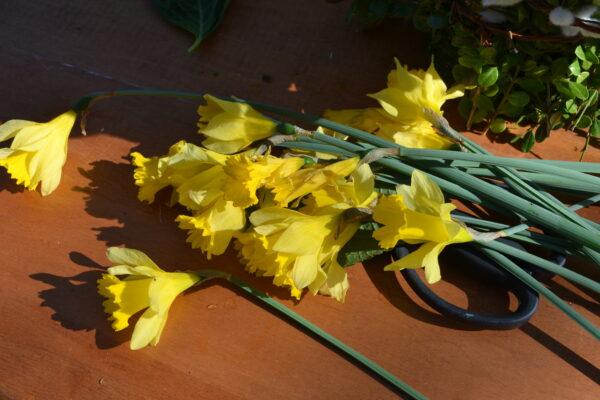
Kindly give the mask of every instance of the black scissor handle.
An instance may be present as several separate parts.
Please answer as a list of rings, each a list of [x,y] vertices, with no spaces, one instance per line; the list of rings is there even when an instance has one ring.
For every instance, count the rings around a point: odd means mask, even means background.
[[[481,277],[493,283],[499,284],[516,295],[519,304],[517,310],[511,313],[495,315],[473,312],[449,303],[437,295],[419,276],[414,269],[402,269],[401,273],[415,293],[432,308],[444,315],[453,319],[477,325],[482,328],[502,330],[518,328],[526,323],[535,313],[539,301],[537,292],[533,290],[489,259],[479,250],[474,246],[466,244],[448,246],[444,252],[446,257],[450,257],[454,260],[462,260],[461,267],[470,267],[476,270]],[[394,251],[396,259],[403,257],[412,251],[413,246],[403,244],[397,246]],[[498,239],[507,244],[522,249],[524,248],[516,242],[504,239]],[[536,269],[529,265],[521,263],[522,267],[529,273]],[[564,265],[564,257],[556,256],[554,261]]]

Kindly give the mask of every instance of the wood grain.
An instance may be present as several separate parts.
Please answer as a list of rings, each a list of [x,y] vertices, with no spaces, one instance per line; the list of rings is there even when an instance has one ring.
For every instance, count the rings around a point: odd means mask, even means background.
[[[400,277],[381,271],[385,258],[350,269],[351,288],[345,305],[324,297],[307,296],[298,304],[264,280],[247,275],[233,253],[208,261],[185,244],[185,234],[172,222],[176,214],[163,199],[152,205],[138,203],[127,156],[134,149],[147,154],[161,154],[180,137],[197,141],[194,102],[162,99],[117,99],[97,106],[90,117],[87,137],[73,135],[61,185],[53,195],[42,199],[38,193],[22,191],[0,172],[0,260],[0,399],[148,399],[152,398],[237,399],[270,398],[301,399],[390,399],[398,396],[350,362],[226,285],[213,284],[176,299],[159,347],[133,352],[127,347],[131,329],[118,334],[109,330],[94,283],[107,264],[104,254],[107,246],[120,245],[142,249],[167,269],[215,267],[234,272],[363,353],[432,398],[455,399],[598,399],[600,350],[591,337],[544,300],[530,324],[514,331],[484,331],[448,321],[421,304]],[[248,0],[233,1],[221,28],[193,54],[185,53],[192,37],[164,23],[147,2],[118,1],[76,2],[61,0],[26,2],[7,0],[0,2],[0,86],[2,93],[0,120],[15,118],[46,120],[67,109],[72,101],[90,91],[129,87],[166,87],[246,97],[314,112],[330,108],[362,107],[372,104],[364,95],[382,88],[394,55],[414,66],[428,64],[424,37],[399,24],[384,25],[378,31],[363,33],[344,20],[349,3]],[[513,303],[507,294],[461,275],[459,262],[444,267],[445,280],[435,288],[443,296],[475,310],[503,311]],[[581,313],[600,326],[598,298],[556,278],[548,284]],[[536,147],[539,156],[575,160],[583,139],[561,134]],[[508,146],[489,142],[488,138],[472,136],[497,154],[522,155]],[[600,151],[592,147],[587,159],[600,162]],[[596,208],[585,212],[598,222],[600,214]]]

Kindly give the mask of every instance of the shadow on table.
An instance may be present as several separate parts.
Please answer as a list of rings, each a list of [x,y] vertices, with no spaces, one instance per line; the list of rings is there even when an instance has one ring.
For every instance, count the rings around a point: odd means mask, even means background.
[[[373,266],[367,263],[365,270],[373,283],[389,302],[407,315],[427,323],[452,329],[469,331],[482,330],[482,328],[450,319],[419,305],[407,294],[399,283],[397,275],[382,270],[384,263],[376,259]],[[441,264],[442,274],[445,280],[464,292],[468,299],[468,309],[479,312],[498,313],[504,313],[509,311],[509,298],[507,292],[502,289],[468,278],[461,274],[458,268],[446,268]],[[596,383],[600,383],[600,370],[591,363],[545,332],[530,323],[520,327],[521,331]],[[554,281],[548,279],[547,284],[558,295],[565,300],[579,305],[594,313],[600,313],[600,306],[595,302],[588,300]]]
[[[472,331],[483,329],[474,325],[450,319],[419,305],[408,295],[398,281],[400,275],[382,270],[387,261],[382,258],[378,258],[365,264],[365,269],[372,282],[377,289],[391,304],[404,313],[418,320],[434,325],[457,330]],[[467,309],[472,311],[492,313],[504,313],[509,311],[510,299],[507,291],[467,278],[457,270],[453,268],[445,268],[443,264],[441,266],[443,279],[457,288],[467,296],[468,304]]]
[[[74,276],[63,277],[47,273],[38,273],[30,275],[31,278],[52,286],[53,287],[39,292],[39,298],[43,300],[41,306],[51,308],[54,312],[52,319],[60,323],[62,327],[76,331],[90,331],[95,330],[95,338],[97,347],[101,349],[108,349],[119,345],[128,340],[131,334],[131,327],[118,333],[112,330],[104,312],[102,304],[103,298],[97,293],[96,282],[104,270],[102,266],[81,253],[71,252],[69,256],[73,262],[88,269]]]

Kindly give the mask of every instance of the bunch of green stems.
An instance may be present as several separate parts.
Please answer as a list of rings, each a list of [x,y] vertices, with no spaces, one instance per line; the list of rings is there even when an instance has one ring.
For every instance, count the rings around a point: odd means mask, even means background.
[[[483,232],[498,231],[497,237],[508,237],[566,255],[584,257],[600,267],[600,225],[577,214],[577,210],[600,201],[600,178],[589,173],[600,173],[600,165],[593,163],[581,163],[561,161],[520,159],[492,156],[481,147],[443,123],[436,126],[442,133],[456,140],[463,151],[415,149],[404,147],[366,132],[322,118],[253,102],[247,102],[258,109],[327,128],[348,136],[351,140],[345,140],[316,131],[308,131],[288,123],[281,123],[280,132],[294,136],[276,145],[287,148],[334,154],[343,157],[363,157],[373,163],[378,181],[393,184],[401,183],[415,168],[428,173],[448,196],[466,203],[474,203],[506,218],[515,217],[521,222],[514,226],[457,212],[453,215],[471,228]],[[487,255],[512,274],[542,295],[593,335],[596,339],[600,339],[600,330],[532,276],[517,266],[513,260],[518,259],[551,272],[600,294],[600,283],[564,266],[495,240],[481,239],[474,243]],[[582,195],[585,199],[569,207],[546,190],[566,191],[570,195]],[[367,156],[383,148],[382,157]],[[544,233],[532,231],[530,227],[540,227]]]
[[[439,132],[457,142],[460,151],[417,149],[404,147],[364,131],[313,115],[298,112],[276,106],[236,98],[226,99],[246,103],[261,111],[287,119],[333,130],[347,136],[351,140],[345,140],[316,131],[309,131],[289,122],[279,122],[278,130],[286,139],[276,142],[279,147],[333,154],[342,157],[360,157],[372,163],[378,184],[388,187],[409,181],[413,170],[418,169],[430,175],[448,197],[489,210],[505,220],[515,219],[520,222],[512,226],[503,222],[493,221],[456,211],[452,215],[474,231],[495,234],[487,236],[483,234],[473,243],[486,255],[548,300],[585,329],[596,339],[600,339],[600,330],[535,278],[516,264],[514,260],[520,260],[539,267],[599,294],[600,283],[569,268],[491,238],[506,237],[568,256],[583,257],[600,267],[600,225],[577,214],[577,210],[600,201],[600,178],[592,174],[600,174],[600,164],[549,160],[518,159],[494,156],[450,127],[445,119],[434,116],[432,122]],[[277,311],[375,374],[388,384],[410,398],[425,399],[423,395],[369,359],[263,293],[234,277],[219,271],[206,271],[207,277],[223,277],[256,300]],[[126,96],[151,96],[184,98],[198,100],[204,96],[200,93],[155,89],[128,89],[108,92],[95,92],[83,97],[76,102],[73,109],[83,114],[82,129],[85,124],[85,116],[92,103],[101,99]],[[563,193],[580,198],[580,202],[567,206],[548,191]]]

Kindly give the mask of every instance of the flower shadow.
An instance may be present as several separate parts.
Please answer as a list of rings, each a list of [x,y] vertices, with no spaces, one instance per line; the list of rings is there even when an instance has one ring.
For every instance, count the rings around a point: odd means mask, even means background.
[[[222,270],[237,276],[263,291],[268,292],[270,296],[285,300],[291,300],[288,290],[273,286],[270,279],[257,277],[246,272],[238,260],[232,245],[226,253],[208,260],[199,250],[192,249],[186,241],[186,233],[177,227],[175,218],[186,211],[182,208],[168,206],[170,190],[164,190],[158,194],[153,204],[142,203],[137,198],[137,188],[132,181],[132,168],[130,164],[101,160],[92,163],[90,170],[79,169],[80,173],[89,180],[87,187],[76,187],[75,190],[85,194],[85,208],[87,213],[96,218],[108,220],[111,222],[94,228],[98,240],[105,242],[107,246],[125,246],[146,252],[155,262],[166,270],[193,270],[206,268]]]
[[[76,275],[63,277],[47,273],[37,273],[30,275],[31,278],[52,286],[52,287],[39,292],[39,297],[42,301],[41,306],[51,308],[54,312],[52,319],[59,322],[61,326],[67,329],[77,331],[95,331],[95,339],[97,347],[101,349],[107,349],[115,347],[128,340],[131,333],[129,329],[119,332],[113,332],[103,310],[102,297],[97,293],[96,282],[104,270],[102,266],[79,252],[72,252],[68,255],[74,263],[88,269]]]

